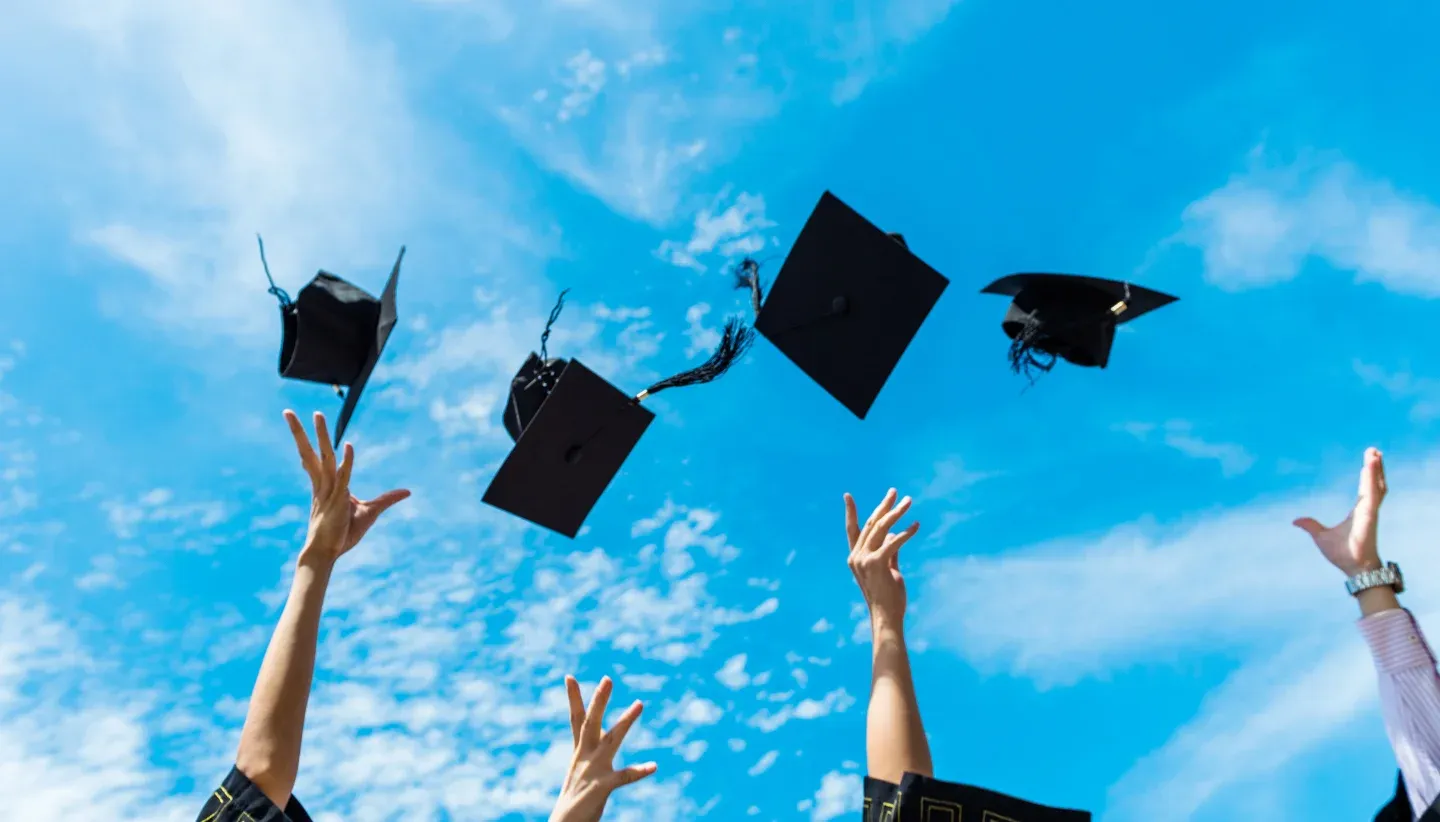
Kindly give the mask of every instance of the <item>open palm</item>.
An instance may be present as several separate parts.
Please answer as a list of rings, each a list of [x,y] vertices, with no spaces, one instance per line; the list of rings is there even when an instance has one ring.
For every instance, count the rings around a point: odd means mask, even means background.
[[[1359,483],[1358,500],[1349,515],[1338,525],[1327,528],[1314,519],[1307,517],[1296,520],[1294,524],[1310,535],[1325,558],[1348,576],[1382,567],[1378,552],[1378,514],[1387,490],[1382,455],[1378,449],[1371,448],[1366,451]]]

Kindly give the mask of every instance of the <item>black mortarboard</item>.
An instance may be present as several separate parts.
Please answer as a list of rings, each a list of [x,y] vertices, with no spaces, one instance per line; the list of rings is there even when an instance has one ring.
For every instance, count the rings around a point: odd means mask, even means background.
[[[1013,371],[1032,374],[1032,370],[1049,371],[1058,357],[1079,366],[1106,368],[1117,326],[1177,300],[1172,296],[1125,282],[1074,275],[1046,273],[1020,273],[1001,278],[981,291],[1013,298],[1001,327],[1012,340],[1009,357]]]
[[[865,778],[863,817],[866,822],[933,822],[938,819],[950,822],[1003,822],[1091,822],[1091,812],[1045,806],[987,789],[927,777],[906,772],[899,785],[870,777]]]
[[[882,231],[827,190],[806,222],[762,303],[757,262],[748,259],[740,264],[737,287],[751,287],[756,328],[805,373],[853,413],[863,419],[919,329],[950,281],[912,253],[901,235]]]
[[[260,250],[271,293],[279,299],[282,318],[282,342],[279,363],[279,374],[285,378],[333,385],[345,399],[335,428],[334,443],[339,444],[364,389],[396,323],[396,286],[405,251],[402,247],[379,299],[343,279],[322,270],[299,293],[294,301],[273,283],[261,240]]]
[[[628,395],[574,359],[548,358],[548,336],[563,306],[563,291],[542,334],[539,354],[531,352],[513,379],[502,420],[515,445],[488,486],[482,501],[573,539],[655,416],[640,404],[645,398],[666,389],[709,382],[721,376],[752,345],[754,332],[734,317],[726,322],[718,348],[703,365],[655,383],[635,396]]]

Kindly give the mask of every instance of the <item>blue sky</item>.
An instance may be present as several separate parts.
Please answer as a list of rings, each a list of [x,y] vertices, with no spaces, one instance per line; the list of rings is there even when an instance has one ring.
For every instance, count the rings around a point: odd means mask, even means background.
[[[1440,118],[1429,104],[1440,66],[1428,42],[1440,13],[1422,4],[1213,3],[1191,9],[1134,3],[852,2],[807,11],[780,4],[586,0],[342,4],[329,1],[21,0],[1,32],[0,237],[8,262],[0,334],[0,788],[19,819],[60,819],[105,797],[112,812],[186,821],[231,760],[251,682],[287,585],[306,498],[280,410],[339,410],[326,388],[280,381],[275,368],[279,329],[253,246],[262,231],[276,278],[293,293],[321,266],[377,290],[398,246],[408,244],[398,328],[353,427],[359,493],[406,485],[416,494],[340,566],[329,604],[298,792],[321,820],[543,819],[569,756],[560,677],[616,675],[621,696],[649,703],[626,755],[660,762],[660,775],[614,800],[614,819],[852,819],[862,767],[868,651],[844,557],[841,493],[872,501],[892,485],[914,495],[923,533],[907,550],[917,682],[939,774],[1117,820],[1368,819],[1394,786],[1371,670],[1340,585],[1289,520],[1344,515],[1362,448],[1380,444],[1392,465],[1383,551],[1404,566],[1422,625],[1440,626],[1433,534],[1440,525],[1440,370],[1425,353],[1440,276]],[[484,507],[479,497],[508,445],[496,408],[560,288],[574,289],[550,345],[631,390],[696,360],[744,296],[728,289],[726,263],[748,249],[784,250],[825,188],[906,241],[953,283],[863,424],[811,384],[765,341],[722,383],[657,397],[658,421],[574,542],[541,532]],[[1183,297],[1121,333],[1108,371],[1058,369],[1027,394],[1005,367],[1001,299],[975,293],[998,275],[1037,268],[1129,278]]]

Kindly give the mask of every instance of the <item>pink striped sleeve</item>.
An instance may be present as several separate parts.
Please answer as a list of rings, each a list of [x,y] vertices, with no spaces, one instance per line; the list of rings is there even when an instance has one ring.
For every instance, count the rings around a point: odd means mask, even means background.
[[[1360,629],[1370,647],[1379,677],[1379,695],[1386,728],[1414,810],[1419,817],[1440,797],[1440,678],[1437,674],[1435,658],[1412,615],[1407,610],[1388,610],[1360,619]]]

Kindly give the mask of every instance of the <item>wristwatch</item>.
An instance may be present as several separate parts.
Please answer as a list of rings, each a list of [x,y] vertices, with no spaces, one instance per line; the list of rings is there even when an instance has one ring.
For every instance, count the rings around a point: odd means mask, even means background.
[[[1397,594],[1403,592],[1404,588],[1403,576],[1399,567],[1395,562],[1388,562],[1383,568],[1364,571],[1349,578],[1345,584],[1347,592],[1353,596],[1367,589],[1383,586],[1391,586]]]

